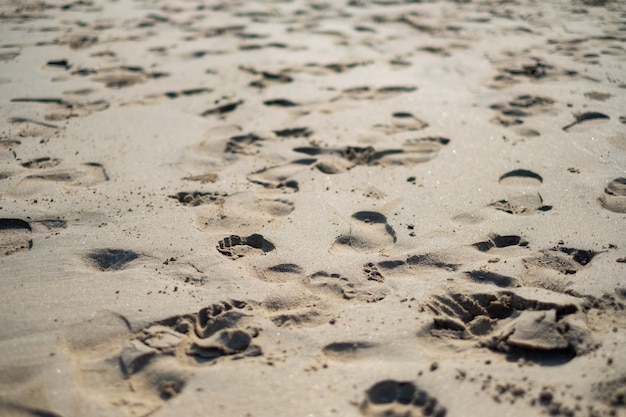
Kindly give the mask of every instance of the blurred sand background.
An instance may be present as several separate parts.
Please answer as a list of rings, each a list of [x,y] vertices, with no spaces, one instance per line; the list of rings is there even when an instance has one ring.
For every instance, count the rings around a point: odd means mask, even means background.
[[[626,416],[626,97],[626,7],[622,1],[363,1],[5,0],[0,8],[0,416],[484,416]]]

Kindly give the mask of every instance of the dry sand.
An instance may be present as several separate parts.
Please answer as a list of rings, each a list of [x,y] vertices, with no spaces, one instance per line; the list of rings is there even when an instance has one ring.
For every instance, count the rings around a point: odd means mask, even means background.
[[[626,98],[626,8],[622,1],[353,1],[5,0],[0,8],[0,415],[5,416],[542,416],[626,416]]]

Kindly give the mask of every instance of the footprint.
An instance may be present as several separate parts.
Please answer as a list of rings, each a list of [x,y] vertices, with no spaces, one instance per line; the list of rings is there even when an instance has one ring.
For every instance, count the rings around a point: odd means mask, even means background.
[[[113,271],[125,269],[128,265],[130,263],[140,257],[140,254],[129,250],[106,248],[104,249],[99,249],[91,251],[86,255],[85,259],[88,264],[102,271]]]
[[[288,215],[294,211],[295,207],[294,203],[288,200],[282,199],[256,199],[254,202],[254,206],[261,212],[269,215],[272,217],[283,217]]]
[[[287,69],[285,72],[294,74],[299,73],[306,73],[314,75],[330,75],[343,73],[355,68],[362,66],[366,66],[373,63],[373,61],[353,61],[351,62],[335,62],[323,64],[314,62],[307,63],[303,65]]]
[[[169,74],[161,72],[149,72],[138,66],[119,66],[121,67],[116,67],[90,71],[83,69],[78,72],[72,72],[72,74],[82,75],[86,72],[90,72],[94,74],[93,80],[104,84],[106,88],[117,89],[130,87],[134,85],[143,83],[150,79],[160,78],[168,76]]]
[[[98,163],[85,163],[75,170],[57,170],[45,171],[40,174],[29,175],[23,178],[11,192],[11,194],[17,197],[24,197],[41,193],[52,192],[56,192],[61,183],[65,191],[69,191],[80,188],[92,186],[110,180],[103,166]]]
[[[4,257],[18,252],[30,250],[32,247],[31,231],[32,231],[30,224],[24,220],[18,219],[2,218],[4,219],[0,219],[0,252]]]
[[[401,132],[421,130],[428,127],[428,123],[425,122],[408,112],[396,112],[391,114],[391,120],[389,124],[379,124],[372,126],[377,130],[381,131],[386,134],[393,134]]]
[[[89,102],[81,102],[73,100],[69,100],[60,98],[15,98],[10,101],[12,102],[39,103],[48,104],[50,111],[43,118],[48,121],[60,121],[69,119],[75,117],[83,117],[95,112],[106,110],[110,106],[108,102],[104,100],[100,100]]]
[[[233,153],[245,155],[253,155],[259,153],[259,147],[262,146],[262,142],[266,140],[254,134],[251,133],[246,135],[240,135],[231,137],[227,142],[224,151],[226,153]]]
[[[528,242],[523,239],[519,236],[515,235],[506,235],[504,236],[492,233],[488,235],[489,240],[475,243],[471,246],[473,246],[477,249],[482,252],[487,252],[494,248],[502,248],[512,246],[528,247]]]
[[[350,221],[350,229],[347,234],[339,235],[331,247],[330,252],[334,254],[351,253],[357,252],[364,253],[372,253],[386,250],[391,248],[396,241],[396,234],[392,227],[388,224],[385,216],[381,213],[370,211],[363,211],[352,214]]]
[[[293,151],[317,157],[319,161],[314,165],[317,169],[326,174],[339,174],[360,165],[372,166],[379,165],[385,166],[390,165],[399,165],[410,166],[429,161],[435,157],[440,149],[451,141],[442,137],[428,137],[408,140],[404,142],[402,148],[377,151],[372,146],[364,147],[349,146],[342,148],[298,147]]]
[[[193,88],[184,89],[176,91],[168,91],[164,93],[160,94],[147,96],[146,98],[152,99],[155,98],[164,97],[170,99],[177,99],[182,97],[186,97],[210,93],[214,91],[209,88],[201,87],[197,87]]]
[[[524,285],[544,288],[559,292],[564,292],[571,283],[562,276],[575,274],[589,264],[598,253],[594,251],[570,248],[559,246],[548,250],[541,250],[538,255],[522,259],[523,265],[522,278]],[[554,273],[549,274],[550,270]]]
[[[565,70],[561,70],[547,63],[543,59],[536,57],[529,58],[517,58],[497,64],[497,69],[498,73],[488,84],[489,87],[497,89],[506,88],[518,83],[526,81],[534,81],[557,80],[563,76],[570,77],[574,77],[578,75],[577,71]]]
[[[223,204],[227,195],[226,193],[212,192],[205,192],[196,191],[192,192],[180,192],[174,195],[170,195],[169,198],[176,199],[180,203],[185,206],[191,206],[193,207],[208,204]]]
[[[355,360],[368,357],[369,351],[373,348],[377,347],[377,345],[369,342],[338,342],[329,344],[323,347],[322,352],[331,359],[342,361],[346,361]]]
[[[246,237],[231,235],[219,241],[216,249],[223,255],[235,259],[250,255],[264,254],[271,251],[275,250],[275,246],[269,241],[259,234],[253,234]]]
[[[432,396],[426,391],[420,388],[411,382],[404,382],[392,380],[384,380],[375,384],[366,391],[366,397],[360,406],[360,413],[366,417],[445,417],[447,412],[445,407],[438,404],[438,400]]]
[[[373,281],[377,282],[382,283],[385,281],[385,277],[381,274],[379,270],[375,264],[370,262],[370,263],[365,264],[362,269],[362,270],[366,277],[368,281]]]
[[[520,285],[518,280],[515,278],[503,275],[489,271],[485,270],[472,270],[464,273],[473,281],[479,283],[487,283],[506,288],[509,287],[516,287]]]
[[[98,37],[84,33],[85,34],[67,34],[55,39],[55,43],[63,45],[68,45],[70,49],[82,49],[87,48],[97,43],[98,43]]]
[[[306,159],[300,159],[284,164],[260,170],[252,173],[247,177],[249,181],[262,185],[267,188],[272,188],[281,189],[288,192],[297,192],[299,189],[298,182],[290,178],[307,169],[317,161],[317,159],[309,158]]]
[[[280,295],[269,296],[260,304],[267,312],[269,318],[277,327],[314,327],[328,323],[333,320],[334,316],[330,312],[330,306],[325,303],[319,298],[301,289],[283,288]]]
[[[276,283],[293,282],[301,278],[304,274],[303,268],[296,264],[290,263],[284,263],[282,264],[274,265],[268,268],[260,269],[257,270],[257,276],[262,280],[267,282]]]
[[[543,181],[541,176],[529,170],[522,169],[518,169],[509,172],[501,176],[499,182],[507,189],[507,198],[491,204],[495,209],[516,215],[529,214],[539,211],[548,211],[552,209],[552,206],[543,205],[543,201],[541,195],[536,191]]]
[[[242,100],[236,101],[221,105],[207,110],[200,114],[203,117],[214,115],[223,115],[232,112],[245,102]]]
[[[385,274],[413,274],[418,270],[424,268],[433,268],[440,269],[452,272],[456,271],[461,265],[450,263],[443,259],[439,256],[431,253],[432,254],[413,255],[409,256],[404,260],[392,260],[379,262],[375,266],[377,271],[383,270]]]
[[[298,127],[296,128],[288,128],[280,130],[274,131],[274,133],[277,137],[286,138],[292,138],[309,137],[314,133],[307,127]]]
[[[613,212],[620,213],[626,213],[626,178],[620,177],[609,182],[606,187],[603,194],[599,199],[599,201],[602,207]]]
[[[494,124],[514,128],[515,132],[523,136],[540,136],[539,132],[533,129],[518,127],[525,123],[526,118],[539,114],[545,114],[550,111],[554,102],[551,98],[539,96],[527,95],[519,95],[512,100],[505,103],[500,103],[489,106],[490,108],[497,111],[497,116],[490,121]]]
[[[305,285],[316,292],[318,292],[329,295],[334,298],[346,300],[353,300],[356,296],[356,292],[355,285],[348,279],[338,274],[330,274],[322,270],[311,275],[304,280]]]
[[[500,352],[526,357],[537,361],[550,360],[558,360],[564,362],[595,349],[596,345],[587,326],[583,303],[575,298],[544,290],[519,288],[516,292],[504,291],[493,293],[451,293],[435,296],[421,308],[435,315],[429,331],[432,336],[459,339],[478,340],[481,346]]]
[[[198,313],[171,317],[155,323],[145,328],[130,341],[121,353],[120,358],[123,374],[130,375],[139,372],[149,362],[162,355],[171,355],[180,358],[187,356],[192,357],[195,363],[202,363],[224,356],[235,355],[239,353],[252,354],[260,354],[258,348],[254,348],[247,352],[252,339],[258,335],[258,330],[251,321],[252,316],[246,313],[252,309],[246,302],[233,300],[217,303],[202,309]],[[184,355],[176,355],[177,351]]]
[[[132,378],[136,374],[146,373],[155,362],[171,357],[181,365],[196,365],[213,362],[221,358],[228,357],[235,359],[262,355],[261,348],[253,343],[253,339],[257,337],[260,331],[250,313],[253,309],[249,302],[230,300],[217,303],[202,309],[197,313],[170,317],[145,327],[123,348],[119,356],[121,371],[128,378]],[[180,392],[174,385],[173,390],[166,390],[171,395],[166,395],[167,399]]]
[[[23,137],[39,137],[48,135],[53,130],[57,131],[61,129],[60,126],[50,123],[44,122],[30,118],[22,117],[12,117],[7,119],[8,124],[14,125],[18,136]]]
[[[290,100],[282,98],[280,98],[278,99],[267,100],[263,102],[264,105],[269,106],[281,107],[285,108],[296,107],[301,105]]]
[[[401,152],[391,150],[381,151],[377,159],[380,165],[402,165],[409,166],[429,161],[434,158],[442,147],[449,144],[450,139],[439,137],[424,137],[426,138],[409,139],[403,144]]]
[[[397,96],[398,95],[417,91],[417,86],[412,86],[393,85],[376,88],[374,88],[367,86],[354,87],[342,90],[342,97],[347,97],[354,100],[370,100],[385,99]]]
[[[255,233],[254,224],[259,222],[268,223],[279,221],[283,217],[287,216],[295,210],[295,204],[290,200],[279,198],[259,198],[257,193],[245,191],[227,195],[223,193],[200,193],[196,192],[189,196],[185,192],[170,197],[178,199],[181,197],[184,205],[198,206],[194,211],[196,215],[195,224],[200,230],[212,233],[229,233],[232,229],[232,224],[238,224],[240,233]]]
[[[218,178],[218,174],[214,173],[210,172],[212,173],[206,173],[198,175],[192,176],[183,177],[182,179],[188,181],[196,181],[202,183],[200,184],[212,183],[216,182]]]
[[[273,84],[283,84],[292,82],[293,78],[285,71],[277,72],[273,72],[258,70],[252,67],[244,66],[239,66],[240,70],[245,72],[260,77],[255,80],[249,83],[249,86],[262,89],[267,87]]]
[[[52,168],[56,166],[61,162],[59,159],[47,157],[42,157],[25,162],[21,164],[24,167],[30,169],[43,169]]]

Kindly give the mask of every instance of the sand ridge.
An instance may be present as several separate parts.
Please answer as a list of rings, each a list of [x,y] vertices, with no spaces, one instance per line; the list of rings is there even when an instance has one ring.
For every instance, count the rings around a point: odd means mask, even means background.
[[[434,416],[499,415],[618,416],[626,412],[626,310],[626,179],[624,8],[622,2],[577,0],[552,2],[361,0],[318,2],[300,0],[244,1],[93,0],[72,2],[8,1],[0,5],[0,276],[0,414],[10,416]]]

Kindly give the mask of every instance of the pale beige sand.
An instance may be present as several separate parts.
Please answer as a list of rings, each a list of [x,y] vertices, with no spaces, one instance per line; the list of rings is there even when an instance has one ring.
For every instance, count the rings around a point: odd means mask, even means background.
[[[0,416],[542,416],[626,416],[626,132],[626,8],[622,1],[473,1],[469,2],[353,1],[22,1],[6,0],[0,10]]]

